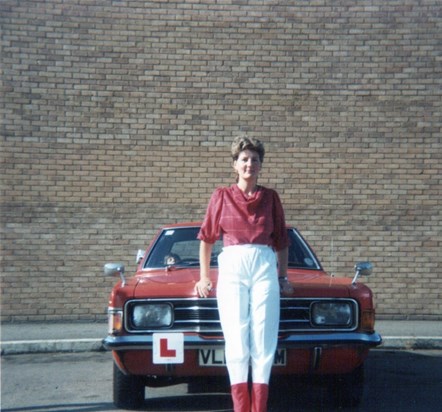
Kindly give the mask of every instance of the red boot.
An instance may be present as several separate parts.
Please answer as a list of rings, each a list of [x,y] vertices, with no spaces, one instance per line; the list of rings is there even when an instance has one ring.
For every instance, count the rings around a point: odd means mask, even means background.
[[[248,382],[244,383],[235,384],[231,386],[231,392],[233,403],[234,408],[234,412],[250,412],[250,397],[248,387]]]
[[[267,412],[267,403],[268,399],[269,387],[267,384],[257,383],[253,383],[252,390],[252,405],[251,412]]]

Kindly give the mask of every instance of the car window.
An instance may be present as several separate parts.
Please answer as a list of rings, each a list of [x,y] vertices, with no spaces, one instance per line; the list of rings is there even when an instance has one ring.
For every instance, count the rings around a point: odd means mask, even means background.
[[[184,227],[182,228],[172,228],[163,230],[151,250],[145,262],[144,268],[162,268],[168,266],[184,267],[195,266],[199,266],[199,252],[200,242],[197,238],[199,227]],[[320,269],[320,264],[316,257],[307,244],[297,231],[293,229],[288,229],[290,242],[289,251],[289,268]],[[222,240],[218,240],[213,246],[211,259],[210,263],[211,267],[217,267],[218,263],[217,258],[223,247]]]
[[[173,244],[171,249],[171,253],[178,255],[181,259],[193,259],[198,258],[198,242],[197,242],[193,240],[188,240],[190,241],[183,241],[177,242]]]
[[[321,269],[320,263],[313,252],[299,233],[294,229],[289,229],[288,231],[290,243],[289,247],[288,256],[288,267],[291,268],[316,269]]]
[[[153,246],[145,262],[144,268],[156,268],[170,266],[177,266],[181,267],[192,266],[199,266],[199,252],[200,242],[197,238],[199,227],[187,227],[185,228],[176,228],[164,230],[163,231]],[[217,258],[222,249],[222,241],[218,240],[213,247],[210,265],[216,267],[217,265]]]

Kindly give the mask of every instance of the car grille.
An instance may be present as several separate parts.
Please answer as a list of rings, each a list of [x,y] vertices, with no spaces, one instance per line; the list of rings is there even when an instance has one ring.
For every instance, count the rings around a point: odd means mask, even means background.
[[[281,298],[280,303],[281,308],[280,315],[280,335],[288,334],[298,332],[330,331],[339,330],[356,330],[358,321],[358,309],[356,301],[348,299],[306,298]],[[133,301],[126,304],[126,312],[130,311],[138,302],[143,303],[147,302],[152,303],[156,302],[161,303],[167,302],[173,306],[174,320],[172,326],[167,328],[139,330],[130,328],[130,322],[126,322],[126,328],[129,332],[136,333],[143,333],[156,332],[163,330],[178,332],[193,332],[198,333],[204,336],[220,336],[222,333],[217,306],[217,300],[212,298],[203,299],[191,298],[189,299],[154,299]],[[353,320],[351,324],[344,327],[315,327],[311,322],[310,309],[313,302],[328,301],[332,301],[337,299],[341,302],[350,302],[353,313]],[[126,313],[126,319],[131,318],[131,313]]]

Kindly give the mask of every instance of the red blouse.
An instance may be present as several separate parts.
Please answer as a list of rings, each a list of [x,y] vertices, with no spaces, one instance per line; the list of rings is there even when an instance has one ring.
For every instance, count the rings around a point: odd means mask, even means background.
[[[283,208],[279,197],[276,191],[260,186],[253,196],[247,197],[236,184],[229,187],[218,188],[212,194],[202,226],[198,235],[198,239],[213,244],[222,234],[224,246],[247,244],[259,244],[271,246],[276,250],[281,250],[288,246],[288,239]]]

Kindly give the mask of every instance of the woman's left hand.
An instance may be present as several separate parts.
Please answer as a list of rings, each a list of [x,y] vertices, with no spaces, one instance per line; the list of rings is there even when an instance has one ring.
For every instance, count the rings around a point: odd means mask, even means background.
[[[294,289],[290,282],[289,282],[287,278],[280,278],[279,281],[281,295],[286,296],[292,295],[294,291]]]

